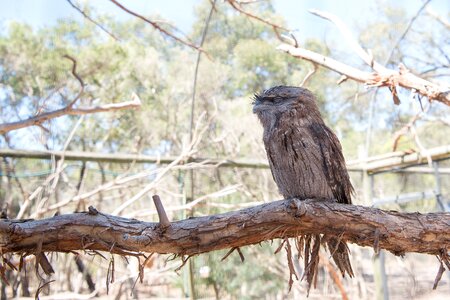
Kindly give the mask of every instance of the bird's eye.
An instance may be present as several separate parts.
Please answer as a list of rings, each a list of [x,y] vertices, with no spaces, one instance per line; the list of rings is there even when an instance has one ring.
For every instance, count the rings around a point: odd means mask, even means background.
[[[271,102],[273,101],[273,97],[261,96],[260,95],[259,100],[262,102]]]
[[[273,100],[274,103],[279,103],[283,101],[283,98],[281,97],[277,97],[273,98]]]

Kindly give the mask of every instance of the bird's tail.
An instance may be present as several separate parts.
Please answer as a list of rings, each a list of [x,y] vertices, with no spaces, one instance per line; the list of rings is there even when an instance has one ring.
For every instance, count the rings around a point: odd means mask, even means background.
[[[339,269],[343,277],[344,277],[346,273],[351,277],[355,277],[354,276],[352,268],[349,257],[349,250],[347,245],[344,241],[340,241],[335,238],[325,238],[326,242],[330,253],[335,263]]]

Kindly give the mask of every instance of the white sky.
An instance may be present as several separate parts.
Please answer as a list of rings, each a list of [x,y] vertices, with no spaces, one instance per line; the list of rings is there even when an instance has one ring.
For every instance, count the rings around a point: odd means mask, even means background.
[[[274,5],[277,11],[287,19],[289,28],[298,30],[296,34],[300,39],[311,37],[323,38],[332,25],[308,13],[308,9],[317,9],[327,11],[336,15],[345,21],[350,26],[363,25],[368,20],[375,18],[374,13],[377,5],[387,5],[405,8],[406,13],[410,16],[414,15],[423,2],[419,0],[399,0],[395,1],[377,0],[273,0]],[[54,24],[57,19],[72,16],[81,19],[81,15],[69,5],[68,1],[60,0],[0,0],[0,21],[3,25],[2,30],[12,20],[26,22],[36,27]],[[123,5],[142,14],[147,15],[158,13],[174,23],[183,31],[188,33],[194,20],[193,9],[195,5],[201,3],[201,0],[120,0]],[[100,12],[104,12],[123,20],[131,17],[107,0],[88,1]],[[429,6],[444,17],[448,17],[450,10],[450,0],[432,0]],[[77,1],[83,3],[87,0]],[[78,2],[73,0],[74,4]]]

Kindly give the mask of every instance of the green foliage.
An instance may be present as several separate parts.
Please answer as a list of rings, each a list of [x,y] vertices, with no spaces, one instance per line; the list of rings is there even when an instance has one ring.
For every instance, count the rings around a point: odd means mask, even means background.
[[[9,24],[8,31],[0,35],[0,122],[9,122],[63,107],[75,98],[81,86],[71,72],[72,64],[64,55],[69,55],[77,60],[77,72],[86,85],[77,105],[88,106],[129,100],[134,91],[143,101],[142,109],[86,116],[67,149],[111,153],[139,153],[153,155],[178,155],[189,141],[195,63],[198,53],[164,37],[148,24],[136,19],[128,22],[120,22],[110,17],[98,15],[98,19],[121,40],[117,42],[88,21],[63,20],[53,27],[36,30],[25,24]],[[204,114],[203,124],[206,130],[195,155],[201,157],[266,160],[261,140],[261,129],[251,111],[251,95],[275,85],[299,85],[313,67],[310,63],[298,60],[276,50],[279,43],[271,27],[237,13],[225,2],[217,1],[217,10],[213,14],[204,46],[210,57],[201,55],[197,84],[194,121]],[[198,284],[218,289],[220,295],[227,295],[236,299],[274,297],[286,288],[286,280],[277,257],[272,255],[274,248],[266,244],[262,248],[254,247],[242,249],[247,260],[242,265],[236,252],[223,262],[219,261],[223,252],[205,255],[196,260],[196,269],[207,264],[211,269],[210,276],[199,280]],[[338,74],[319,68],[305,86],[315,92],[326,122],[338,133],[347,159],[357,158],[361,148],[365,144],[368,127],[369,105],[374,93],[349,80],[337,87]],[[0,189],[0,206],[8,205],[12,215],[18,212],[22,203],[38,186],[45,185],[38,200],[33,200],[27,212],[31,214],[41,205],[54,204],[61,197],[70,197],[93,189],[120,176],[155,169],[155,165],[121,165],[88,163],[85,178],[81,180],[80,165],[66,170],[55,193],[42,176],[28,181],[7,179]],[[229,186],[239,184],[235,193],[207,198],[194,209],[193,216],[220,213],[247,202],[268,201],[279,198],[269,170],[209,168],[194,171],[194,199],[210,194]],[[408,92],[399,91],[404,104],[399,108],[394,106],[389,92],[378,90],[375,104],[370,153],[377,154],[391,151],[394,133],[419,111],[417,103],[410,101]],[[60,150],[78,117],[67,116],[42,124],[47,130],[36,128],[22,129],[0,138],[0,147]],[[386,44],[394,45],[399,35],[388,30],[394,26],[405,25],[406,19],[400,10],[389,10],[362,32],[360,38],[364,46],[370,49],[381,62],[390,54]],[[133,196],[154,178],[153,173],[135,184],[125,185],[116,190],[103,192],[82,202],[72,203],[60,209],[62,213],[77,210],[93,203],[100,211],[109,213],[125,199]],[[434,183],[431,177],[392,174],[379,177],[376,194],[381,195],[429,189]],[[162,195],[166,206],[177,206],[185,204],[188,172],[177,170],[171,172],[153,191]],[[417,123],[417,131],[427,148],[445,143],[449,133],[438,121]],[[10,168],[15,167],[16,175],[50,170],[55,167],[49,161],[10,160],[2,166],[1,174],[14,173]],[[210,10],[210,1],[205,0],[197,8],[196,19],[189,37],[197,43],[201,40],[205,20]],[[283,26],[285,20],[274,11],[270,2],[257,2],[245,6],[250,11]],[[427,67],[408,55],[425,55],[428,47],[410,52],[403,46],[394,54],[392,62],[410,61],[410,68],[417,65],[420,72]],[[319,40],[307,40],[301,45],[313,51],[347,61],[348,56],[340,57]],[[149,201],[143,199],[127,208],[127,212],[148,212]],[[435,29],[420,36],[422,44],[438,43]],[[400,149],[416,148],[414,140],[408,135],[400,141]],[[438,119],[449,112],[436,105],[429,112]],[[418,205],[430,210],[434,208],[429,199]],[[357,192],[361,195],[360,177],[354,175]],[[407,210],[421,208],[414,204],[401,208]],[[440,63],[436,55],[429,55],[435,64]],[[142,218],[153,220],[154,215],[144,214]],[[411,46],[415,40],[405,39],[405,44]],[[180,213],[173,213],[172,219],[180,218]]]

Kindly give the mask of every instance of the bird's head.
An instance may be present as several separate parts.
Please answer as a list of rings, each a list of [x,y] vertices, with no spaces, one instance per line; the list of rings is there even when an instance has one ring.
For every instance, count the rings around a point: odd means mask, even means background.
[[[286,86],[275,86],[259,94],[255,94],[253,104],[253,113],[255,113],[263,124],[272,123],[274,119],[289,111],[298,110],[307,112],[312,110],[314,111],[318,111],[314,95],[309,90],[300,87]]]

